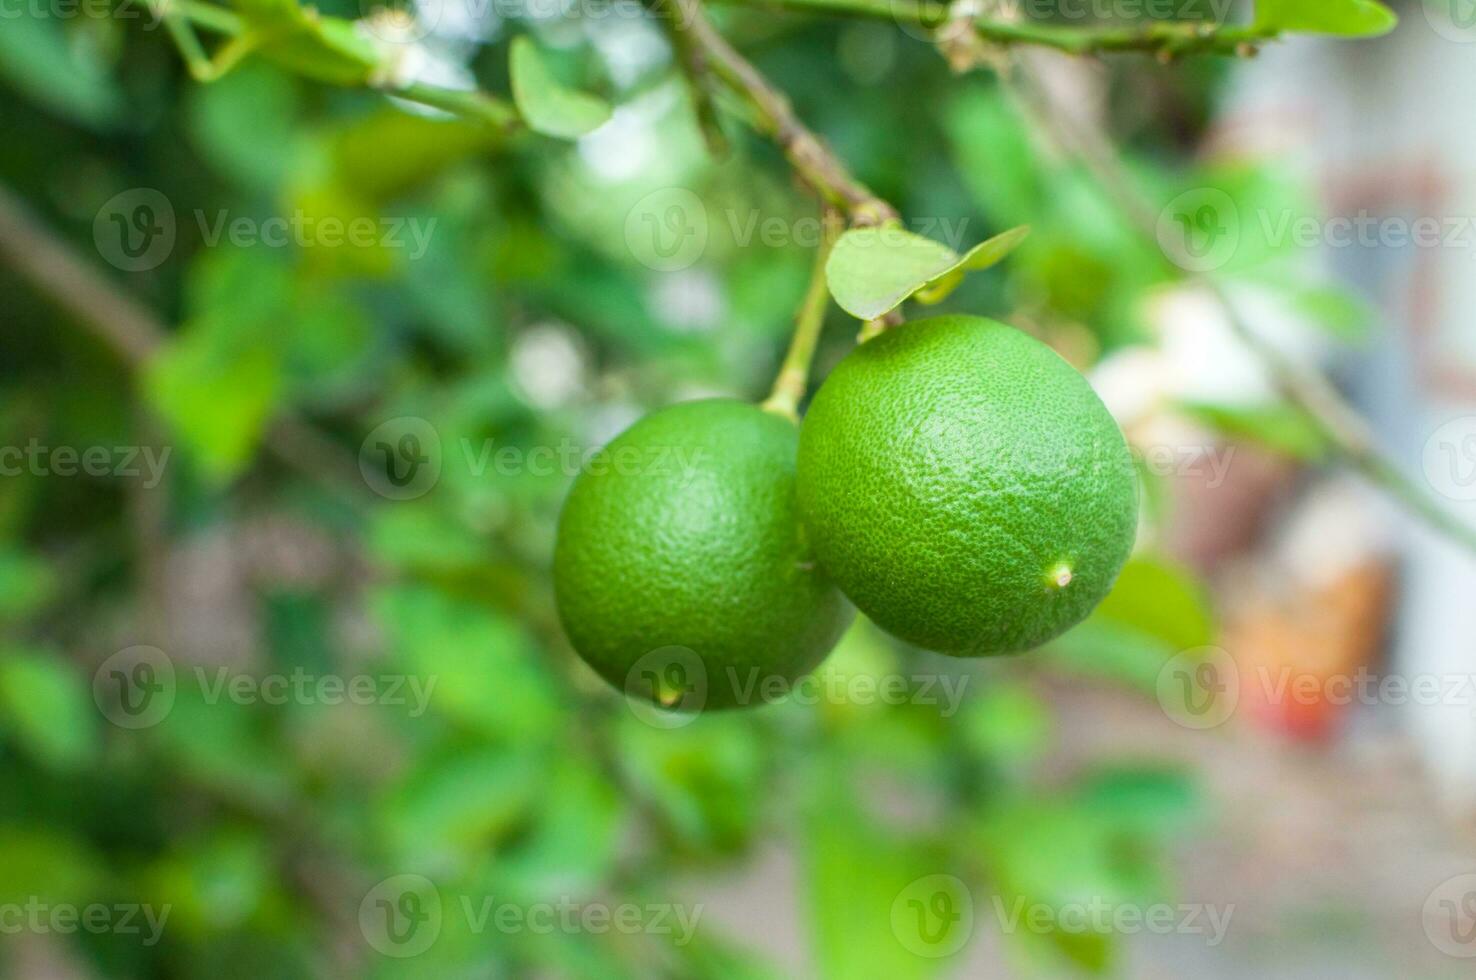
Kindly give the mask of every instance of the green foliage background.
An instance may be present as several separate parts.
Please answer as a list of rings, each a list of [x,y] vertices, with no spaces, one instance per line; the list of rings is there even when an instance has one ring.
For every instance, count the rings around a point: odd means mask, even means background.
[[[141,902],[173,909],[158,945],[120,934],[50,936],[85,971],[101,976],[748,977],[779,975],[763,946],[706,917],[690,945],[659,935],[477,931],[453,911],[459,896],[590,903],[697,901],[703,876],[730,872],[776,841],[798,857],[796,895],[816,974],[828,977],[941,976],[960,961],[912,953],[892,904],[912,880],[947,873],[967,881],[982,921],[991,902],[1171,899],[1164,848],[1196,826],[1196,792],[1184,773],[1137,759],[1077,773],[1046,770],[1056,710],[1041,693],[1054,676],[1076,673],[1151,694],[1164,659],[1214,637],[1200,590],[1168,561],[1143,555],[1100,613],[1046,654],[1009,662],[961,663],[900,647],[861,621],[822,670],[826,678],[931,674],[966,679],[963,706],[785,703],[663,730],[646,724],[574,658],[557,628],[547,579],[554,521],[571,473],[474,471],[458,447],[594,447],[646,408],[710,392],[762,398],[782,351],[811,263],[805,242],[741,240],[750,219],[792,229],[816,211],[772,147],[731,125],[726,157],[707,154],[659,28],[624,15],[494,20],[484,43],[446,46],[491,91],[506,92],[509,39],[535,34],[559,76],[616,104],[615,122],[582,144],[496,133],[252,61],[210,86],[191,82],[166,34],[141,9],[100,6],[91,16],[22,15],[0,25],[0,187],[25,200],[46,228],[169,327],[164,348],[143,368],[130,367],[31,279],[0,266],[0,444],[173,447],[164,483],[26,472],[0,479],[0,902]],[[1131,231],[1088,177],[1041,142],[986,72],[955,78],[931,47],[892,25],[733,10],[720,23],[859,176],[932,238],[941,220],[964,230],[960,249],[1020,223],[1035,232],[1000,269],[969,278],[943,308],[1004,317],[1089,360],[1145,336],[1140,304],[1177,271]],[[1127,60],[1104,71],[1112,126],[1138,179],[1164,201],[1187,187],[1232,187],[1237,199],[1300,200],[1288,181],[1265,169],[1204,172],[1188,156],[1214,106],[1225,63]],[[172,558],[222,539],[215,561],[246,570],[230,591],[251,625],[246,673],[436,678],[426,715],[393,706],[210,703],[191,678],[206,656],[178,638],[210,634],[221,610],[179,593]],[[209,246],[202,224],[293,215],[435,220],[424,256],[389,247]],[[175,707],[158,726],[134,732],[110,724],[93,700],[92,675],[111,654],[137,643],[163,648],[181,678]],[[158,189],[177,215],[177,242],[163,265],[135,274],[107,268],[93,243],[93,218],[112,196],[135,187]],[[429,421],[444,451],[440,482],[413,501],[383,500],[359,476],[354,455],[376,425],[409,415]],[[359,904],[378,882],[401,873],[428,876],[448,906],[438,941],[414,958],[381,956],[360,930]],[[637,261],[626,235],[627,215],[646,194],[675,186],[697,193],[709,213],[708,246],[691,269],[662,274]],[[1006,955],[1047,974],[1115,969],[1117,936],[1051,931],[1010,935]],[[302,574],[244,552],[269,526],[327,555]],[[321,433],[305,468],[284,462],[274,421],[288,414]],[[1251,245],[1238,253],[1248,272],[1313,302],[1320,296]],[[852,344],[856,325],[832,307],[819,373]],[[522,357],[552,338],[567,376],[551,386]],[[0,963],[16,963],[18,937],[0,934]]]

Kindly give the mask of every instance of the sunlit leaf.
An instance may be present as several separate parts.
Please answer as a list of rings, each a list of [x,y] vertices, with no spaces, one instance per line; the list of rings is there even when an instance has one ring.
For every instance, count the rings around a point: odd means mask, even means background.
[[[1255,25],[1266,29],[1354,37],[1378,36],[1391,31],[1399,20],[1392,11],[1375,0],[1256,0]]]
[[[521,35],[513,40],[510,53],[511,88],[516,106],[531,129],[544,135],[558,138],[575,139],[597,128],[610,118],[611,108],[606,102],[592,95],[565,87],[557,80],[544,62],[536,43],[528,35]]]
[[[982,243],[962,256],[940,243],[907,231],[896,222],[880,226],[854,229],[845,233],[836,244],[826,266],[827,285],[839,305],[858,319],[871,320],[886,314],[912,296],[929,303],[938,302],[956,287],[966,272],[990,267],[1014,249],[1028,233],[1027,227],[1014,228]]]

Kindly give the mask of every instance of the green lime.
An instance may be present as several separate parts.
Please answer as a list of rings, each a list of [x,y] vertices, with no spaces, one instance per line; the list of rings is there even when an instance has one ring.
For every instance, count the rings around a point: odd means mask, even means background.
[[[854,613],[832,583],[818,570],[803,537],[796,515],[795,474],[798,431],[791,421],[740,401],[716,399],[677,404],[642,419],[593,457],[576,480],[561,514],[554,559],[554,583],[560,618],[575,649],[602,677],[621,689],[667,706],[694,710],[756,704],[780,695],[828,654]]]
[[[802,427],[798,465],[800,512],[822,566],[852,601],[882,628],[916,645],[956,655],[984,655],[1020,651],[1042,644],[1085,618],[1109,591],[1135,540],[1138,484],[1129,450],[1117,425],[1083,377],[1048,347],[1009,326],[977,317],[947,315],[895,327],[864,343],[842,360],[815,395]]]

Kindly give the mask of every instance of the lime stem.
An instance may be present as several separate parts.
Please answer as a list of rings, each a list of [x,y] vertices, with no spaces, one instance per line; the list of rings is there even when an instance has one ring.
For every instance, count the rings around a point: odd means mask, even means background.
[[[770,396],[761,404],[762,408],[798,421],[798,407],[807,389],[810,370],[829,301],[829,292],[825,274],[825,267],[833,246],[843,227],[843,218],[835,208],[827,206],[822,213],[822,231],[821,240],[816,250],[810,284],[796,317],[796,325],[789,348],[778,372]]]

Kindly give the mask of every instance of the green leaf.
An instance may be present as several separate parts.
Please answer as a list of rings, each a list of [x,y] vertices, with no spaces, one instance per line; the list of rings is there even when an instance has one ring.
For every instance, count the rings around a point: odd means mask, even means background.
[[[858,319],[869,320],[882,316],[913,296],[926,303],[935,303],[949,295],[966,273],[995,265],[1026,238],[1028,227],[1017,227],[979,244],[962,257],[942,244],[904,230],[899,223],[893,222],[876,227],[854,229],[843,234],[826,264],[827,285],[839,305]]]
[[[428,858],[482,852],[518,824],[542,796],[549,773],[544,761],[528,753],[499,748],[453,751],[426,761],[397,789],[382,811],[383,829],[391,845],[404,857]]]
[[[539,654],[517,623],[485,607],[455,598],[429,587],[408,585],[384,591],[375,602],[376,613],[395,641],[399,661],[409,673],[431,687],[430,705],[432,709],[489,737],[500,737],[531,744],[553,735],[559,723],[558,706],[549,675],[540,665]]]
[[[539,133],[556,138],[575,139],[592,131],[611,118],[611,109],[607,102],[592,95],[564,87],[549,70],[532,38],[525,34],[513,39],[510,54],[511,88],[515,104],[530,128]]]
[[[264,432],[281,385],[281,367],[274,352],[263,347],[228,354],[212,347],[207,335],[213,331],[208,322],[197,322],[189,333],[152,363],[146,381],[150,399],[210,477],[223,480],[234,476],[250,460]]]
[[[1082,674],[1111,677],[1151,693],[1165,662],[1178,652],[1212,643],[1217,629],[1205,591],[1188,570],[1160,559],[1141,555],[1128,561],[1111,593],[1086,621],[1064,635],[1052,647],[1054,657],[1061,663]]]
[[[97,740],[97,716],[88,690],[81,677],[56,655],[37,651],[21,651],[6,655],[0,662],[0,725],[9,730],[44,764],[61,769],[73,768],[85,762],[95,752]]]
[[[1257,0],[1254,26],[1272,31],[1289,31],[1351,37],[1370,37],[1386,34],[1397,25],[1398,18],[1391,10],[1374,0]]]
[[[808,916],[814,931],[814,947],[822,976],[842,980],[855,977],[922,978],[944,975],[966,958],[963,949],[984,910],[976,907],[967,885],[953,874],[945,855],[925,841],[910,840],[870,818],[848,787],[833,779],[818,795],[805,824],[804,853]]]
[[[1187,403],[1180,406],[1182,411],[1226,436],[1247,439],[1273,451],[1301,460],[1315,462],[1325,460],[1331,451],[1331,444],[1316,423],[1298,408],[1285,404],[1258,406],[1221,405],[1205,403]]]
[[[117,88],[97,58],[95,46],[69,44],[63,22],[50,16],[16,16],[11,13],[3,16],[4,29],[0,31],[0,75],[39,104],[70,119],[96,127],[113,121],[121,107]]]
[[[40,559],[21,551],[0,548],[0,622],[14,621],[35,612],[52,599],[57,590],[56,576],[51,567]]]

